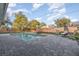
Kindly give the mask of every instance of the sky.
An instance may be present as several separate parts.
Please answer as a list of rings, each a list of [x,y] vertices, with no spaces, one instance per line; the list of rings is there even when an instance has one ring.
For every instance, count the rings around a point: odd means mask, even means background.
[[[58,19],[56,18],[65,17],[71,19],[72,22],[77,21],[79,20],[79,4],[77,3],[64,3],[66,4],[62,3],[10,3],[7,10],[8,15],[11,20],[11,22],[13,22],[15,18],[14,15],[14,13],[16,13],[20,11],[22,11],[25,16],[29,18],[28,19],[29,21],[35,19],[41,21],[39,22],[44,22],[49,25],[50,24],[54,24],[54,20]]]

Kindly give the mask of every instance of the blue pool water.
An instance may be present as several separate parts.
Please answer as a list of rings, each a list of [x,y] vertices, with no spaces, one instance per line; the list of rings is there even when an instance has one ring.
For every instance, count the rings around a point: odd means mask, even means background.
[[[43,35],[35,33],[18,33],[16,34],[18,38],[22,40],[27,41],[38,39],[42,38],[47,35]]]

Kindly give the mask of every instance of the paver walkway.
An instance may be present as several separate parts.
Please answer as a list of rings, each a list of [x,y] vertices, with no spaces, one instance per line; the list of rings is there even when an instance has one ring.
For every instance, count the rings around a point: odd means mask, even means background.
[[[1,55],[5,56],[9,55],[10,57],[10,55],[15,56],[55,56],[53,55],[60,56],[64,56],[62,55],[66,56],[65,55],[70,56],[74,55],[72,56],[79,55],[79,47],[77,42],[75,41],[70,40],[66,38],[61,37],[53,35],[46,36],[42,38],[39,38],[36,40],[27,41],[27,42],[20,40],[16,37],[11,35],[0,35],[0,55],[3,56]]]

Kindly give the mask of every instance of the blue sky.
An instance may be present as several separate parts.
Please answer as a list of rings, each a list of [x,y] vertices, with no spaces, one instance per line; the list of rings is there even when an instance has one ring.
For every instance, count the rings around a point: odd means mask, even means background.
[[[77,21],[79,20],[79,4],[75,3],[77,4],[73,3],[66,3],[68,4],[60,3],[37,3],[39,4],[35,3],[10,3],[8,7],[7,12],[12,22],[14,19],[15,18],[13,14],[17,12],[22,11],[26,16],[26,18],[27,16],[29,20],[31,20],[35,19],[40,21],[41,22],[45,22],[47,24],[54,24],[54,20],[55,20],[60,17],[65,17],[70,18],[72,22]]]

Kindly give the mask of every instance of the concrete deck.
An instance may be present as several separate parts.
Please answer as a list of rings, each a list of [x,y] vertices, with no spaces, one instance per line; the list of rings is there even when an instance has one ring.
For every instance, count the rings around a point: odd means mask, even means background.
[[[1,35],[0,33],[0,56],[75,56],[79,55],[79,47],[76,41],[69,40],[69,39],[57,36],[53,35],[50,35],[42,38],[38,38],[37,40],[26,41],[26,42],[21,40],[14,36],[10,35]]]

